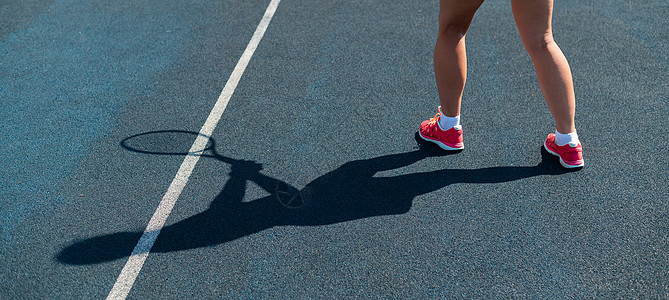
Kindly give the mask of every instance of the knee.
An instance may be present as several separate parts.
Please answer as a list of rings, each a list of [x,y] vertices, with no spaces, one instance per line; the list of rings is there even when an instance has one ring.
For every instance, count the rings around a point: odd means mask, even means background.
[[[546,34],[541,37],[537,38],[527,38],[523,39],[523,43],[526,49],[530,56],[539,55],[546,52],[550,46],[555,44],[552,34]]]
[[[467,32],[469,25],[454,23],[447,23],[445,24],[440,24],[439,29],[439,37],[441,38],[454,39],[459,40],[463,38]]]

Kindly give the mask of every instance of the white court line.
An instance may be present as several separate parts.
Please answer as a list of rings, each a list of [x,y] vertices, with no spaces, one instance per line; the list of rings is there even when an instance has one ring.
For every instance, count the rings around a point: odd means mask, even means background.
[[[149,222],[145,230],[117,279],[107,298],[108,299],[125,299],[129,293],[154,243],[165,223],[200,157],[200,154],[192,154],[185,157],[176,175]],[[213,108],[188,153],[196,153],[205,148],[208,140],[218,123],[242,75],[262,38],[281,0],[272,0],[269,4],[261,21],[245,50],[239,60]]]

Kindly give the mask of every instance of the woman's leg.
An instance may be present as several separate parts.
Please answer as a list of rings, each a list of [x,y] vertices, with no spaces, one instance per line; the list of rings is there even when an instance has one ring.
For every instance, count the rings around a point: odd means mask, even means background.
[[[434,69],[441,108],[439,113],[435,117],[421,123],[419,131],[420,137],[436,144],[443,149],[451,151],[464,149],[462,128],[459,124],[460,104],[466,78],[467,66],[465,47],[465,35],[475,13],[484,0],[440,0],[439,23],[438,35],[434,53]]]
[[[582,147],[578,140],[574,123],[575,107],[575,99],[571,72],[567,61],[560,49],[553,39],[551,24],[553,5],[553,0],[512,0],[514,17],[524,45],[534,64],[540,86],[546,101],[555,121],[556,133],[549,134],[544,142],[544,146],[548,152],[559,157],[561,165],[567,168],[579,168],[584,166]]]
[[[574,116],[575,112],[575,98],[571,72],[567,60],[553,38],[551,23],[553,7],[553,0],[512,0],[512,7],[515,20],[524,45],[532,59],[543,95],[554,118],[557,131],[563,134],[575,132]]]
[[[436,81],[442,112],[445,116],[454,117],[460,115],[460,107],[461,99],[466,79],[467,67],[465,44],[465,36],[474,15],[479,6],[482,4],[483,0],[441,0],[440,3],[438,36],[434,52],[434,66]]]

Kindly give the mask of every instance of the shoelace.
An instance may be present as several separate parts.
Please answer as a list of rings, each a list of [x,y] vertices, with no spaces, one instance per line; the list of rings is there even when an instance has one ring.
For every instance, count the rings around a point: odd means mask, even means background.
[[[438,107],[438,112],[434,117],[430,119],[430,122],[433,123],[437,122],[437,121],[439,118],[441,114],[441,106]]]

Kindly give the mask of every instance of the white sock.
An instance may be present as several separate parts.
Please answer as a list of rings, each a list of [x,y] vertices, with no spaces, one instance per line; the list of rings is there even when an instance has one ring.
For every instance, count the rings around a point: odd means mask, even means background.
[[[561,133],[556,130],[555,133],[555,141],[558,146],[562,146],[568,144],[573,147],[577,146],[579,142],[578,136],[576,131],[572,132],[573,133],[563,134]]]
[[[450,117],[444,116],[443,113],[440,117],[438,124],[441,129],[443,130],[447,130],[453,127],[460,125],[460,115],[459,115],[455,117]]]

